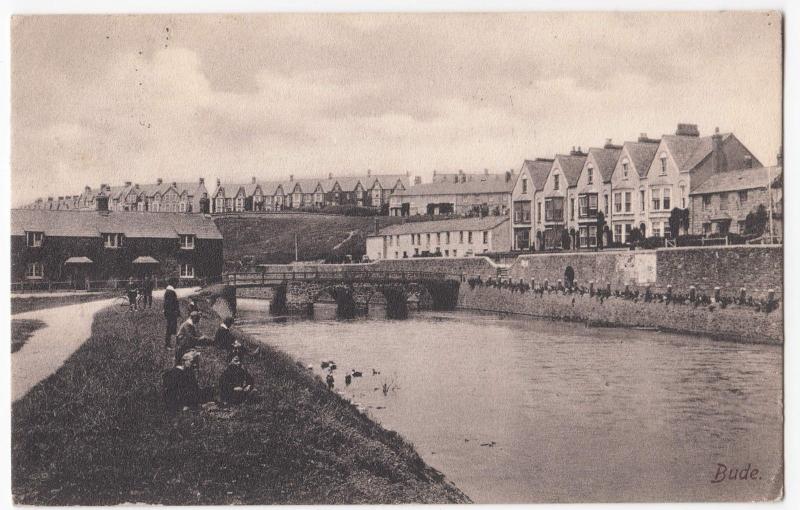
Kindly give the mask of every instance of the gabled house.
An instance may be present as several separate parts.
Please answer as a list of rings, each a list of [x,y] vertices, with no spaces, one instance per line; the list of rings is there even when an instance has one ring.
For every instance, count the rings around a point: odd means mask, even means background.
[[[763,166],[747,148],[731,133],[719,133],[718,128],[713,135],[701,137],[695,124],[679,124],[675,135],[663,135],[655,156],[646,174],[646,194],[649,204],[646,208],[646,229],[642,233],[646,236],[670,236],[669,218],[673,208],[686,209],[689,205],[689,193],[708,179],[714,174],[734,169],[757,167]]]
[[[609,217],[611,205],[611,178],[622,148],[623,147],[613,145],[609,139],[603,148],[590,148],[579,176],[576,187],[577,199],[577,243],[573,246],[578,249],[594,248],[598,246],[599,238],[604,235],[604,229],[598,230],[598,213],[602,212],[604,219]],[[607,228],[608,221],[604,220]]]
[[[577,233],[576,201],[577,197],[577,182],[586,159],[587,155],[578,149],[574,149],[567,155],[562,154],[556,155],[542,191],[542,197],[544,204],[544,220],[541,240],[537,240],[537,245],[540,241],[545,249],[566,248],[564,241],[564,232],[568,233],[570,237],[569,246],[573,247]]]
[[[606,217],[612,233],[613,242],[621,244],[630,242],[631,232],[635,228],[645,231],[646,211],[646,175],[657,152],[660,141],[648,138],[646,134],[642,133],[636,142],[625,142],[613,172],[611,180],[611,213]]]
[[[512,231],[512,249],[518,251],[531,249],[535,247],[535,231],[543,231],[543,207],[542,192],[549,173],[553,164],[553,159],[537,158],[533,160],[525,160],[516,178],[512,192],[512,211],[510,224]]]

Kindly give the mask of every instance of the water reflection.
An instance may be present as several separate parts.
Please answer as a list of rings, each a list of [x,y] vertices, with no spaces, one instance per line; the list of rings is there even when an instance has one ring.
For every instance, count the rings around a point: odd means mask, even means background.
[[[640,331],[589,328],[556,322],[505,319],[461,313],[415,313],[406,321],[385,320],[385,309],[370,307],[369,318],[335,322],[335,305],[315,307],[315,320],[292,320],[276,325],[262,313],[243,311],[240,327],[315,367],[320,374],[319,359],[337,359],[336,389],[363,406],[372,417],[408,438],[427,462],[441,470],[477,502],[636,501],[673,501],[762,499],[769,496],[770,479],[779,476],[782,438],[781,381],[781,347],[726,343],[699,338]],[[710,484],[717,462],[759,466],[764,480],[738,484]],[[365,375],[344,386],[344,371],[361,370]]]

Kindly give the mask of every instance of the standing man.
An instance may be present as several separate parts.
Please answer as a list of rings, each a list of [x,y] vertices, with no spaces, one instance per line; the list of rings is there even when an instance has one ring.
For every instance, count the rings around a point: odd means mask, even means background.
[[[173,286],[174,278],[166,288],[164,295],[164,315],[166,319],[165,348],[170,348],[172,344],[172,336],[177,333],[177,320],[180,315],[180,310],[177,295]]]
[[[154,282],[150,274],[147,274],[143,282],[143,308],[152,308],[152,294],[154,286]]]
[[[138,289],[135,281],[134,280],[133,276],[129,276],[126,286],[126,294],[129,301],[129,311],[137,311],[137,306],[136,302],[138,295]]]

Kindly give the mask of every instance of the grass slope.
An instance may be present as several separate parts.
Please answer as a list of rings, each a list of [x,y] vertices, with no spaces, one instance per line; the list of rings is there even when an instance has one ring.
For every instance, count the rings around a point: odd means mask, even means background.
[[[359,217],[307,214],[295,214],[293,215],[273,215],[242,217],[219,217],[214,220],[225,239],[224,254],[226,261],[239,261],[249,257],[256,263],[287,263],[294,260],[295,252],[295,233],[297,237],[299,260],[313,260],[322,259],[333,253],[341,255],[350,254],[359,257],[365,252],[365,234],[374,231],[376,219],[380,228],[400,220],[384,216],[374,217]],[[337,250],[332,249],[343,242]]]
[[[172,418],[163,411],[160,394],[160,375],[172,357],[162,346],[163,316],[155,309],[133,315],[108,308],[96,315],[90,339],[53,375],[12,406],[12,490],[16,503],[39,505],[104,505],[138,501],[153,504],[211,504],[468,502],[467,497],[424,463],[408,442],[367,418],[285,354],[265,346],[245,365],[255,378],[260,400],[232,410],[184,412]],[[202,350],[201,385],[215,384],[225,364],[221,353],[210,346]],[[216,319],[202,324],[206,334],[211,333]]]

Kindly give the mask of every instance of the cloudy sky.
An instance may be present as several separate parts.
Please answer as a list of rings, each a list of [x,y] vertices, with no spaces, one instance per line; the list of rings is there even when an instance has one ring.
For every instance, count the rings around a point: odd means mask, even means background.
[[[637,14],[536,14],[401,15],[91,16],[15,17],[12,21],[12,201],[16,206],[41,196],[79,193],[85,184],[198,179],[236,181],[335,174],[409,172],[428,178],[433,171],[519,169],[523,159],[599,145],[608,137],[619,143],[644,132],[653,137],[673,132],[678,121],[698,124],[702,133],[731,130],[766,164],[774,163],[781,136],[781,20],[775,13]]]

